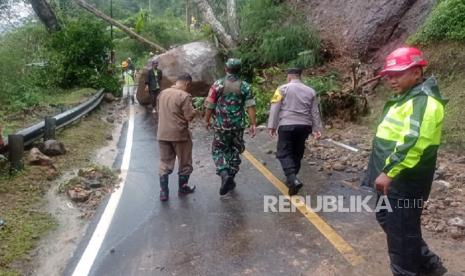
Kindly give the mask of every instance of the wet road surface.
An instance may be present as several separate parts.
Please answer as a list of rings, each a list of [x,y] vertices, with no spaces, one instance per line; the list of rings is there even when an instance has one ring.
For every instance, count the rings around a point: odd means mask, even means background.
[[[218,196],[219,182],[210,153],[212,134],[199,127],[194,127],[194,170],[189,184],[198,186],[196,192],[186,197],[177,197],[177,174],[170,176],[170,200],[164,204],[158,200],[158,148],[156,142],[156,131],[152,115],[139,106],[134,106],[134,134],[130,162],[123,193],[110,226],[90,270],[89,275],[358,275],[389,275],[387,262],[381,256],[385,256],[385,242],[372,213],[318,213],[366,262],[355,266],[349,263],[344,257],[312,223],[300,213],[278,213],[264,212],[264,196],[281,194],[256,167],[244,158],[237,179],[237,189],[224,197]],[[342,185],[336,176],[329,178],[304,163],[300,178],[306,183],[300,195],[356,195],[369,193]],[[279,166],[273,155],[265,153],[275,147],[275,142],[262,131],[255,139],[247,139],[247,150],[267,167],[277,178],[283,178]],[[98,214],[64,274],[71,276],[99,218]],[[124,145],[124,138],[120,144]]]

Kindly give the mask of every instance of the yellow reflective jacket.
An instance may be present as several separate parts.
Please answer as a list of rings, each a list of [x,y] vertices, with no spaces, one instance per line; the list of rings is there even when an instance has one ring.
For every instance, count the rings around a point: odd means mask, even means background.
[[[376,134],[373,143],[372,152],[366,177],[362,185],[373,187],[376,178],[382,171],[394,179],[388,196],[395,197],[419,197],[427,199],[430,191],[436,165],[437,151],[440,144],[445,105],[447,101],[443,99],[439,91],[436,80],[432,77],[403,94],[388,101],[383,110],[383,114],[376,130]]]

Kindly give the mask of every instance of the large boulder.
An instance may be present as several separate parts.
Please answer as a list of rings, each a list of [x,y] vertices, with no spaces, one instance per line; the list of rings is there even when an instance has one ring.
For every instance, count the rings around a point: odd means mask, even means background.
[[[390,51],[404,43],[405,39],[416,30],[422,24],[436,2],[435,0],[336,0],[329,1],[312,0],[287,0],[305,13],[311,25],[316,27],[324,40],[330,43],[339,54],[348,55],[355,58],[360,57],[367,59],[381,57]]]
[[[193,96],[206,96],[209,88],[215,80],[221,76],[224,68],[217,49],[213,44],[206,42],[193,42],[172,49],[153,58],[159,60],[159,67],[163,72],[163,77],[161,85],[161,89],[166,89],[174,84],[178,75],[185,73],[192,74],[193,82],[191,90]],[[144,86],[147,76],[147,69],[144,69],[139,78],[139,85],[137,93],[137,99],[142,104],[149,104],[149,98],[146,91],[144,91]]]

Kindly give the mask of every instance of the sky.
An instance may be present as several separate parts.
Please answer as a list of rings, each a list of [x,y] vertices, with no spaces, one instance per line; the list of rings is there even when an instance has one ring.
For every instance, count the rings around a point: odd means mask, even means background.
[[[6,16],[2,16],[0,19],[0,33],[10,30],[14,28],[22,25],[26,20],[32,16],[33,12],[31,5],[23,2],[18,2],[14,3],[10,0],[6,0],[10,3],[10,14],[9,18]]]

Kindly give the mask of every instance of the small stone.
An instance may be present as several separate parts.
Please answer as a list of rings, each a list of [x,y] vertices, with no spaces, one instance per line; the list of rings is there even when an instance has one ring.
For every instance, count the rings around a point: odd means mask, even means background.
[[[67,152],[65,147],[63,143],[56,141],[58,140],[48,140],[44,142],[44,148],[42,151],[45,155],[52,156],[56,156],[65,154]]]
[[[32,148],[30,151],[27,159],[29,164],[32,165],[47,166],[52,164],[52,159],[44,154],[37,148]]]
[[[449,229],[450,235],[453,239],[461,239],[465,237],[465,235],[464,231],[463,231],[457,227],[453,227]]]
[[[441,168],[440,168],[435,171],[434,180],[443,180],[445,179],[446,171],[445,169]]]
[[[50,165],[47,169],[46,173],[47,179],[48,180],[50,181],[55,179],[59,174],[58,170],[57,169],[54,165]]]
[[[107,122],[112,123],[116,122],[115,121],[115,118],[113,116],[109,116],[106,118]]]
[[[103,195],[101,191],[96,191],[94,195],[97,197],[101,197]]]
[[[260,163],[265,166],[267,165],[267,162],[263,160],[260,160]]]
[[[462,219],[458,217],[454,217],[456,218],[449,219],[448,222],[449,225],[458,227],[463,228],[465,228],[465,221]]]
[[[0,154],[0,170],[5,169],[8,165],[8,160],[5,156]]]
[[[100,181],[96,179],[86,179],[83,181],[86,187],[86,188],[95,189],[101,187],[102,185]]]
[[[447,189],[449,189],[451,186],[449,182],[442,180],[437,180],[439,181],[434,181],[433,184],[434,186],[434,182],[436,185],[439,185]]]
[[[462,174],[455,176],[455,180],[458,182],[463,184],[464,182],[465,184],[465,173],[462,173]]]
[[[114,139],[113,138],[112,134],[107,134],[105,138],[105,139],[110,141]]]
[[[91,193],[92,192],[80,189],[69,189],[67,193],[71,200],[77,202],[84,202],[88,200]]]
[[[311,166],[314,166],[318,163],[311,161],[307,163]]]
[[[342,163],[338,162],[332,165],[332,169],[336,171],[344,171],[346,169],[346,165],[345,167]]]
[[[339,134],[334,134],[332,137],[333,140],[336,141],[341,141],[342,139],[341,135]]]
[[[116,98],[113,94],[109,93],[105,93],[104,96],[104,100],[109,103],[112,102],[116,100]]]
[[[460,202],[454,201],[456,202],[453,202],[449,205],[452,207],[460,207],[461,206]]]
[[[115,248],[111,248],[110,253],[113,254],[115,253]]]
[[[444,232],[444,231],[446,228],[446,226],[444,222],[439,223],[435,228],[434,231],[437,232]]]
[[[465,164],[465,156],[458,158],[455,160],[454,159],[454,163],[459,164]]]

